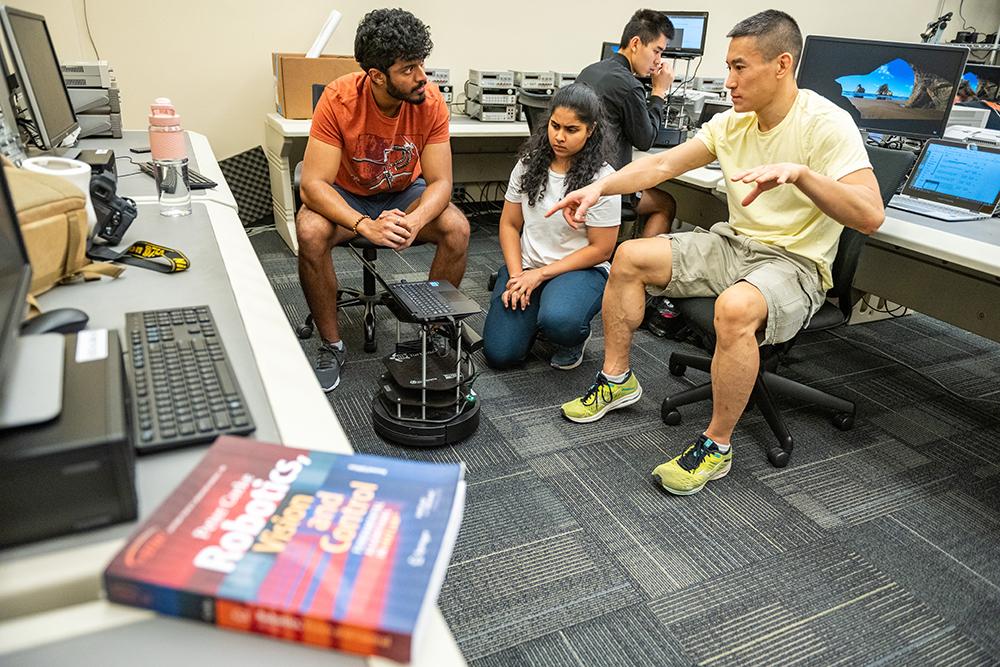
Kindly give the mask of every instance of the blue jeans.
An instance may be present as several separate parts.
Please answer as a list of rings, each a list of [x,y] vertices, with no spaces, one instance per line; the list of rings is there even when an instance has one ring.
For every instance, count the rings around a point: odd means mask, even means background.
[[[537,334],[541,333],[549,342],[566,347],[581,345],[589,334],[591,321],[600,309],[607,277],[602,269],[592,268],[565,273],[543,283],[532,293],[530,305],[524,311],[506,308],[501,300],[509,275],[506,266],[501,266],[486,319],[483,332],[484,353],[490,366],[496,368],[510,367],[525,360]]]
[[[360,196],[346,190],[333,183],[334,189],[343,197],[349,206],[375,220],[384,211],[397,208],[405,212],[408,207],[423,194],[426,188],[426,183],[423,177],[419,177],[404,190],[396,192],[392,191],[379,193],[368,196]]]

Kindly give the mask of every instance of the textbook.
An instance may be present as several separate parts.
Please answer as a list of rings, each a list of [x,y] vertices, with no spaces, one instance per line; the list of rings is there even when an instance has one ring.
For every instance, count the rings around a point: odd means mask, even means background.
[[[287,447],[236,437],[220,436],[196,468],[136,532],[104,571],[104,582],[108,600],[231,628],[364,655],[378,655],[405,663],[410,660],[412,645],[440,590],[462,516],[465,492],[464,467],[459,464],[434,464],[363,455],[345,455]]]

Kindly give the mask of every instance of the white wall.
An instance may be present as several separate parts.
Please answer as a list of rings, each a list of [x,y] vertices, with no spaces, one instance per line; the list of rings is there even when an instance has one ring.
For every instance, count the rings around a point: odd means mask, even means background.
[[[97,52],[115,68],[122,93],[126,128],[145,128],[149,101],[158,96],[171,96],[183,116],[186,127],[207,134],[221,159],[263,142],[263,115],[274,109],[270,55],[272,51],[306,51],[332,7],[340,10],[345,17],[325,52],[338,54],[353,53],[354,30],[363,13],[379,5],[352,0],[173,0],[167,4],[138,0],[9,0],[11,5],[46,15],[61,60],[94,58],[84,19],[85,6]],[[628,17],[637,6],[603,0],[506,0],[502,2],[445,2],[441,0],[395,0],[386,6],[404,6],[430,25],[435,46],[429,65],[451,68],[453,84],[463,84],[468,68],[543,69],[575,72],[598,58],[601,41],[617,41]],[[727,31],[741,18],[770,7],[787,11],[798,20],[804,33],[916,42],[929,21],[938,16],[939,8],[957,13],[945,37],[949,39],[962,22],[957,18],[958,0],[844,0],[834,3],[805,3],[786,0],[673,0],[655,7],[676,10],[709,10],[709,37],[699,75],[723,75]],[[1000,3],[995,0],[965,0],[963,13],[969,23],[991,33],[1000,21]]]

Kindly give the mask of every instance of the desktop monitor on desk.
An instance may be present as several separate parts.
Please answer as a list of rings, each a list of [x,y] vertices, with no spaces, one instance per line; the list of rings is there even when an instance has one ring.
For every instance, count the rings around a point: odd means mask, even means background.
[[[939,138],[943,136],[968,53],[965,48],[934,45],[873,41],[809,35],[806,39],[797,76],[798,87],[817,92],[847,111],[854,119],[859,128],[872,132],[917,138]]]
[[[0,430],[51,420],[60,413],[62,404],[63,356],[64,345],[62,336],[19,336],[21,324],[26,312],[26,298],[30,287],[32,272],[4,172],[0,169]]]
[[[31,269],[13,210],[5,176],[0,169],[0,397],[9,389],[3,384],[3,378],[12,365],[12,358],[15,353],[20,324],[25,314],[26,300],[31,280]]]
[[[708,12],[666,11],[662,13],[670,20],[674,28],[674,35],[661,55],[662,59],[681,58],[691,58],[703,55],[707,32]],[[601,59],[606,59],[619,51],[621,45],[617,42],[602,42]]]
[[[662,58],[691,58],[703,56],[707,32],[708,12],[688,11],[662,11],[671,22],[675,30],[674,38],[670,40],[666,48],[662,53]]]
[[[80,128],[63,80],[54,46],[44,16],[0,5],[0,18],[7,47],[17,75],[18,82],[34,121],[41,147],[47,150],[57,147],[67,136]]]
[[[985,101],[1000,102],[1000,65],[995,66],[980,64],[967,64],[962,77],[970,86],[980,100]]]

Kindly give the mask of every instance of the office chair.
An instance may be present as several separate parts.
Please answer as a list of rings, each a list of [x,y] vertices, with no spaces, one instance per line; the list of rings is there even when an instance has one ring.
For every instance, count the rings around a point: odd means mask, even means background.
[[[849,430],[855,423],[856,408],[855,403],[776,374],[782,357],[788,352],[802,333],[829,330],[846,324],[858,298],[851,284],[865,242],[863,234],[845,227],[841,234],[838,249],[832,270],[834,285],[827,293],[828,299],[807,325],[791,340],[781,344],[761,346],[759,372],[748,404],[757,406],[777,439],[777,444],[764,447],[771,465],[780,468],[788,464],[794,441],[776,405],[775,396],[787,396],[835,411],[832,422],[839,430]],[[894,195],[915,161],[915,156],[911,152],[866,146],[877,179],[884,205]],[[715,298],[671,299],[690,324],[704,336],[709,347],[715,346],[714,317]],[[709,382],[666,398],[662,403],[661,416],[666,425],[677,425],[682,421],[678,407],[712,398],[712,386]],[[669,372],[675,376],[683,376],[688,366],[710,373],[712,358],[674,351],[669,358]]]

